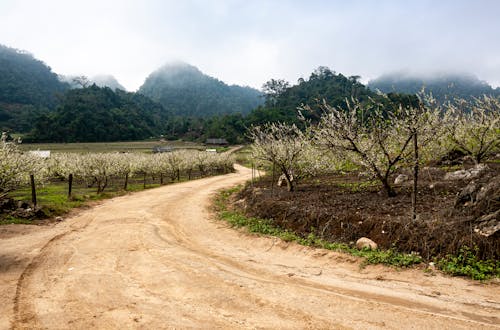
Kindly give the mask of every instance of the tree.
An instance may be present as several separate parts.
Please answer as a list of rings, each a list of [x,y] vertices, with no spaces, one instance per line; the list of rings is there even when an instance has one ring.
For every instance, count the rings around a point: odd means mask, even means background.
[[[282,123],[270,123],[263,126],[253,127],[250,131],[250,138],[253,140],[252,151],[253,156],[257,159],[270,162],[274,165],[278,167],[286,182],[288,191],[293,191],[295,188],[295,183],[300,174],[300,169],[299,164],[305,149],[310,143],[309,137],[294,125],[289,125]]]
[[[346,101],[347,111],[332,107],[325,103],[323,104],[324,113],[314,132],[315,143],[319,146],[348,157],[353,161],[370,171],[382,184],[388,196],[393,197],[396,193],[390,181],[390,175],[394,173],[403,159],[407,157],[410,150],[411,134],[405,134],[402,127],[386,116],[395,118],[393,114],[388,114],[384,112],[381,104],[373,102],[367,103],[362,103],[357,100]]]
[[[471,157],[477,164],[482,162],[489,157],[490,153],[497,151],[500,147],[500,100],[492,97],[484,96],[483,97],[472,101],[459,100],[454,103],[448,103],[446,107],[448,111],[446,128],[447,134],[453,147],[457,148]]]
[[[81,88],[86,88],[90,86],[91,84],[91,82],[86,76],[82,75],[72,78],[72,80],[73,84],[78,86]]]
[[[272,79],[262,85],[262,90],[263,90],[266,103],[267,106],[275,106],[278,98],[287,90],[290,86],[289,82],[281,79],[276,80]]]

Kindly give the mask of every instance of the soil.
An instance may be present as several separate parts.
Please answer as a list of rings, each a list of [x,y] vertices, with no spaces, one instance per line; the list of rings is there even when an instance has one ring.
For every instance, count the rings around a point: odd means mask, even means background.
[[[469,203],[457,204],[457,195],[473,180],[444,180],[445,170],[437,168],[429,167],[422,170],[420,174],[417,212],[418,216],[416,221],[411,221],[411,202],[412,180],[396,185],[397,196],[389,198],[376,181],[371,181],[359,173],[332,175],[299,182],[295,191],[289,193],[285,187],[273,187],[271,176],[266,176],[246,187],[236,198],[236,205],[248,215],[272,220],[277,226],[297,232],[305,237],[312,232],[325,240],[352,244],[361,237],[368,237],[377,243],[379,247],[387,249],[394,247],[401,252],[418,252],[426,260],[458,253],[462,246],[477,247],[479,258],[500,260],[500,230],[488,237],[478,234],[476,228],[478,216],[494,212],[500,208],[500,192],[477,205]],[[480,177],[473,178],[477,185],[485,184],[492,180],[500,181],[500,163],[490,163]],[[406,173],[410,179],[412,174]]]
[[[166,186],[111,199],[76,214],[59,223],[44,226],[8,225],[0,227],[0,327],[17,329],[62,328],[84,329],[93,328],[302,328],[368,329],[379,328],[471,329],[498,329],[500,322],[500,285],[495,281],[485,284],[457,278],[450,278],[437,273],[425,273],[417,269],[399,271],[381,266],[359,267],[360,260],[351,256],[329,251],[305,247],[271,238],[252,235],[230,228],[224,223],[215,220],[209,210],[210,200],[217,190],[243,182],[251,177],[250,170],[239,167],[237,173]]]

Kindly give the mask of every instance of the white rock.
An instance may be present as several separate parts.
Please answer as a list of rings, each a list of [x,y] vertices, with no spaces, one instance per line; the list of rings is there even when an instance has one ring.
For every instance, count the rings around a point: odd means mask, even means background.
[[[372,250],[376,250],[378,246],[377,245],[375,242],[368,238],[364,237],[361,238],[356,241],[356,247],[359,249],[368,248]]]

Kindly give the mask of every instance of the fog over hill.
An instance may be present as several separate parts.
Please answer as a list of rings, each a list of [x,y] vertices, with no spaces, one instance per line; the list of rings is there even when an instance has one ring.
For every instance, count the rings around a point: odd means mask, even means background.
[[[156,101],[161,103],[165,108],[170,110],[175,114],[185,116],[195,116],[204,117],[216,114],[231,113],[247,113],[262,103],[261,93],[256,89],[234,85],[230,86],[219,80],[203,73],[195,66],[182,62],[177,61],[166,64],[150,74],[140,88],[138,92],[147,96]]]
[[[97,75],[90,78],[90,80],[100,87],[108,87],[114,90],[118,89],[122,90],[126,90],[124,86],[120,84],[116,78],[114,77],[115,76],[102,74],[103,75]]]
[[[494,96],[500,96],[500,88],[493,89],[487,82],[478,79],[475,75],[468,73],[429,73],[421,74],[400,72],[383,75],[380,77],[369,82],[368,87],[373,90],[380,90],[381,92],[388,93],[394,92],[401,93],[415,94],[420,92],[423,87],[426,93],[432,93],[435,98],[441,101],[453,98],[460,98],[469,99],[485,95]]]

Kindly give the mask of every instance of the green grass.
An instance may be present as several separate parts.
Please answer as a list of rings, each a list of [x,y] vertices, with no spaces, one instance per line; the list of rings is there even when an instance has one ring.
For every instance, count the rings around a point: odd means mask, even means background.
[[[226,207],[230,196],[241,189],[241,185],[237,187],[221,191],[215,199],[215,207],[220,219],[225,221],[237,228],[245,228],[251,233],[267,235],[277,237],[288,242],[295,242],[302,245],[327,249],[330,250],[343,252],[364,258],[362,266],[369,264],[382,264],[399,267],[408,267],[422,262],[422,258],[417,254],[408,254],[400,253],[393,249],[387,250],[371,250],[367,249],[359,250],[343,243],[329,242],[311,233],[306,237],[302,237],[296,233],[287,230],[274,225],[271,220],[252,217],[248,217],[239,212],[230,210]]]
[[[28,219],[20,218],[13,217],[9,215],[2,219],[0,219],[0,225],[13,224],[32,224],[32,221]]]
[[[49,150],[53,152],[73,152],[77,153],[98,152],[151,152],[154,146],[170,146],[181,149],[199,149],[204,151],[205,147],[198,143],[183,141],[168,141],[148,140],[146,141],[107,142],[83,143],[23,143],[18,146],[23,150]]]
[[[366,191],[367,189],[368,188],[381,186],[379,181],[370,180],[372,181],[353,182],[343,183],[336,183],[336,187],[343,188],[352,192],[357,192]]]
[[[251,146],[248,145],[235,152],[236,162],[237,163],[241,165],[246,167],[251,168],[254,161],[251,154]]]
[[[472,249],[466,246],[461,248],[459,253],[456,255],[448,255],[447,257],[437,261],[438,267],[444,272],[456,276],[465,276],[477,280],[486,280],[495,277],[500,277],[500,260],[481,260],[477,257],[478,247],[472,248]]]
[[[57,182],[48,184],[44,186],[37,187],[37,206],[41,207],[42,211],[47,218],[64,215],[74,208],[80,207],[91,201],[96,201],[116,197],[132,192],[144,190],[143,183],[133,183],[129,184],[126,191],[120,188],[112,186],[107,188],[103,193],[97,194],[95,187],[89,188],[78,185],[73,186],[71,198],[68,198],[67,193],[68,186],[67,182]],[[31,188],[25,187],[16,190],[10,193],[9,197],[19,201],[31,201]],[[31,224],[33,220],[13,217],[9,215],[0,220],[0,224],[16,223]],[[160,186],[160,184],[152,183],[147,183],[146,189],[154,188]]]

